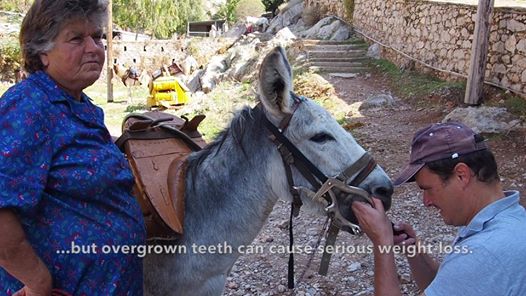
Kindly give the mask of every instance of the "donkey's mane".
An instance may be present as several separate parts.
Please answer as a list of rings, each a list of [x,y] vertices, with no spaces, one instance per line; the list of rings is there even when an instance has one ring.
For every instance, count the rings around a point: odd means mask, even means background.
[[[208,157],[217,155],[220,152],[229,136],[231,136],[236,145],[241,151],[243,155],[246,159],[249,159],[249,155],[246,150],[244,142],[245,137],[255,133],[259,138],[259,129],[261,129],[260,122],[261,122],[260,117],[265,115],[257,110],[245,105],[241,110],[236,111],[234,117],[231,121],[229,126],[219,133],[215,140],[213,141],[200,151],[199,151],[189,167],[194,175],[196,174],[199,167]]]

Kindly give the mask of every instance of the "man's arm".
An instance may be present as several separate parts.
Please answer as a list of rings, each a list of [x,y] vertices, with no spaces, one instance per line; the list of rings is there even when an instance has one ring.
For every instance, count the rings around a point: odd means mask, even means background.
[[[400,283],[398,277],[394,256],[391,248],[389,252],[379,249],[382,247],[393,247],[394,241],[391,223],[386,216],[382,203],[379,199],[373,198],[374,208],[368,204],[359,202],[353,202],[352,207],[362,229],[372,241],[374,249],[374,259],[375,273],[374,277],[375,295],[390,295],[396,296],[401,295]]]
[[[7,272],[16,278],[25,285],[23,295],[51,295],[52,281],[50,272],[26,239],[24,231],[16,215],[9,209],[0,209],[0,267],[4,268]]]
[[[419,253],[411,257],[407,257],[411,270],[411,272],[420,291],[424,291],[434,279],[437,273],[439,267],[439,263],[428,254],[424,253]]]
[[[420,251],[421,250],[425,250],[425,248],[418,247],[420,243],[416,238],[416,232],[409,224],[403,223],[398,223],[393,225],[394,229],[398,234],[393,237],[394,244],[402,246],[408,246],[415,245],[415,252],[405,252],[410,266],[412,275],[420,291],[424,291],[433,280],[439,268],[439,263],[427,253]]]
[[[380,295],[384,296],[388,295],[396,296],[401,295],[400,284],[396,268],[394,256],[393,252],[385,253],[380,251],[379,247],[376,244],[374,247],[374,279],[375,295]]]
[[[397,276],[397,272],[393,253],[386,254],[382,254],[377,246],[374,248],[375,268],[374,272],[375,274],[374,278],[375,294],[378,295],[401,295],[399,286],[400,284]],[[419,296],[425,296],[424,290],[431,282],[434,278],[438,269],[439,264],[427,254],[420,254],[413,257],[407,257],[410,265],[412,274],[421,293]]]

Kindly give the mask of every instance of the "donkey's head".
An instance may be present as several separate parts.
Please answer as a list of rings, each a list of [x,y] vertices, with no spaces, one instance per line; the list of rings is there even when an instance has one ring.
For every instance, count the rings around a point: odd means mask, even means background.
[[[295,157],[294,163],[291,167],[294,186],[299,189],[302,202],[312,208],[322,210],[336,199],[339,212],[346,220],[356,223],[356,219],[351,209],[351,203],[355,200],[365,200],[359,196],[370,195],[381,199],[385,208],[389,210],[393,188],[389,178],[382,169],[373,162],[366,159],[367,153],[346,130],[342,128],[328,112],[316,103],[310,100],[296,97],[292,91],[292,72],[284,51],[281,47],[276,47],[264,60],[259,71],[259,91],[260,99],[271,129],[283,136],[273,135],[281,145],[287,147],[285,154],[296,148],[318,171],[310,174],[304,171],[312,171],[309,164],[301,164],[301,157]],[[327,192],[320,198],[322,184],[327,184],[329,180],[339,180],[358,187],[356,191],[339,189],[332,192]],[[285,172],[283,162],[275,162],[275,171]],[[291,198],[292,194],[288,190],[278,193]],[[364,162],[355,171],[353,164]],[[370,165],[369,169],[360,175],[361,169]],[[290,143],[281,143],[280,138],[285,141]],[[338,175],[339,179],[331,179]],[[277,183],[283,184],[281,180]]]

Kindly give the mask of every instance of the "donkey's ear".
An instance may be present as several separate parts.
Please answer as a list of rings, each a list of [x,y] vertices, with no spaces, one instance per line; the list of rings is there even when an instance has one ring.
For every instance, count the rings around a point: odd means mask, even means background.
[[[291,107],[293,103],[290,93],[292,90],[292,71],[286,56],[284,49],[280,47],[276,47],[265,57],[261,65],[259,73],[259,88],[260,100],[272,117],[279,121],[286,115],[291,113]]]

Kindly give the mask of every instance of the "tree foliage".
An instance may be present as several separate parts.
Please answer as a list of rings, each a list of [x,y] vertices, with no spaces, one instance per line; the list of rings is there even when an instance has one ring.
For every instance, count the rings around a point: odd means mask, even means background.
[[[240,0],[227,0],[226,3],[221,6],[218,11],[214,17],[216,19],[223,19],[227,21],[229,23],[235,23],[237,20],[236,13],[236,9]]]
[[[204,20],[204,12],[201,0],[113,0],[113,22],[122,28],[151,34],[157,38],[169,38],[176,32],[181,33],[185,32],[188,21]],[[0,10],[4,10],[22,12],[26,12],[34,0],[0,0]]]
[[[160,39],[169,38],[176,32],[181,33],[185,31],[188,22],[202,19],[204,14],[202,9],[201,0],[173,0],[169,1],[163,0],[114,0],[113,5],[113,18],[115,23],[124,28],[136,31],[140,31],[151,34]]]
[[[33,2],[32,0],[1,0],[0,3],[0,10],[11,11],[23,13],[27,12],[27,11]]]

